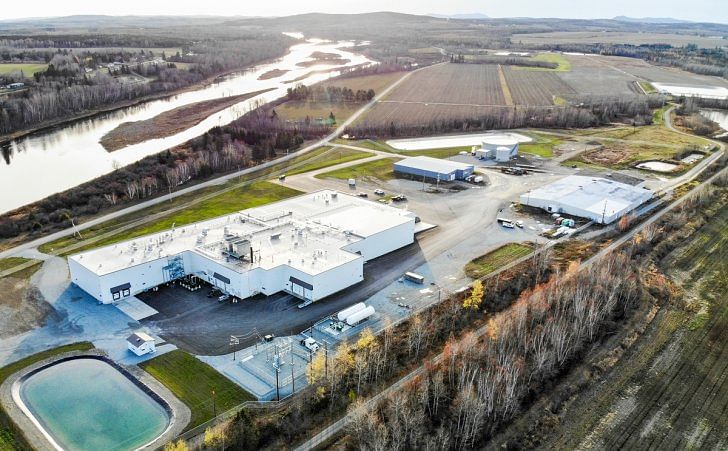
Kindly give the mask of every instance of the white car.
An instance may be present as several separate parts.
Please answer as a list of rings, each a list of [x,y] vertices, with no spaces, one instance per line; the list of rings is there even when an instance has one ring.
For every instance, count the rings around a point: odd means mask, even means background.
[[[382,196],[386,194],[385,193],[382,189],[376,189],[374,192],[374,194]]]
[[[313,338],[309,337],[304,339],[299,343],[314,353],[317,352],[320,347],[318,343],[317,343]]]
[[[513,229],[515,227],[513,223],[511,222],[502,222],[501,224],[503,227]]]
[[[516,221],[515,225],[520,228],[523,228],[524,226],[524,225],[523,221],[519,220],[520,221]]]

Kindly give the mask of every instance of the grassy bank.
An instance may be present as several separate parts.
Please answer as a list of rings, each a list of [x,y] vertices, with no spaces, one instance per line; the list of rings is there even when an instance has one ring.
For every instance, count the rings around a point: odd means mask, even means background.
[[[395,176],[393,170],[393,163],[401,159],[396,158],[385,158],[368,162],[344,168],[339,169],[316,175],[316,178],[324,179],[325,178],[332,178],[346,180],[350,178],[359,179],[373,179],[383,181],[393,179]]]
[[[255,401],[252,395],[222,375],[213,368],[189,354],[180,350],[174,350],[145,362],[139,365],[146,371],[157,379],[169,389],[186,405],[190,408],[192,416],[186,429],[190,429],[211,419],[214,415],[228,410],[246,401]],[[214,393],[214,409],[213,406],[213,391]]]
[[[508,243],[482,256],[475,258],[465,265],[465,272],[468,277],[475,279],[481,278],[520,258],[525,256],[533,251],[532,246],[526,244],[514,243]]]
[[[10,74],[22,71],[26,77],[31,77],[34,73],[39,72],[45,71],[48,66],[47,64],[39,63],[2,63],[0,66],[0,75]]]
[[[0,272],[20,265],[32,261],[32,259],[25,258],[21,257],[9,257],[0,259]]]
[[[35,363],[56,355],[72,351],[85,351],[93,348],[92,344],[88,342],[79,342],[44,351],[14,362],[4,367],[0,368],[0,384],[2,384],[9,376],[22,369]],[[0,450],[30,449],[21,433],[7,415],[5,411],[0,408]]]
[[[140,143],[148,140],[172,136],[198,124],[210,116],[226,108],[271,90],[271,89],[258,91],[239,95],[198,102],[176,108],[162,113],[152,118],[146,120],[130,122],[125,122],[103,136],[100,142],[105,149],[109,151],[118,150],[127,146]]]
[[[563,142],[563,140],[551,135],[532,133],[530,135],[534,140],[533,142],[523,143],[519,144],[519,153],[526,153],[539,156],[545,158],[549,158],[553,157],[553,148]]]
[[[369,157],[374,155],[373,153],[338,147],[329,147],[327,146],[316,158],[303,165],[286,172],[286,175],[293,175],[312,171],[336,165]]]

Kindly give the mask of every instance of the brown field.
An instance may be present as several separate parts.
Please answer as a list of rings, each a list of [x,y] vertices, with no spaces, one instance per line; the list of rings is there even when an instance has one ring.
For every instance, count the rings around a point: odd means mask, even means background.
[[[575,43],[579,44],[602,43],[615,43],[639,45],[644,44],[661,44],[665,43],[677,46],[683,46],[689,44],[695,44],[704,48],[711,48],[725,46],[726,40],[716,37],[705,37],[693,35],[681,34],[655,33],[617,32],[587,31],[581,32],[552,32],[517,34],[512,37],[513,42],[521,42],[526,45],[535,44],[562,44]]]
[[[641,92],[635,82],[641,79],[614,65],[612,61],[600,56],[590,55],[564,55],[572,64],[570,72],[563,72],[555,74],[579,95],[605,95],[609,96],[630,95]],[[640,61],[638,60],[623,58],[632,61]]]
[[[190,104],[167,111],[147,120],[123,123],[102,137],[100,142],[106,150],[113,151],[151,139],[171,136],[199,123],[211,115],[226,108],[270,90],[270,89],[235,96],[227,97]]]
[[[499,82],[497,66],[492,65],[442,64],[427,68],[414,74],[387,97],[387,101],[417,102],[428,103],[441,103],[474,106],[504,105],[505,101]]]
[[[405,72],[390,72],[392,73],[387,73],[354,77],[335,78],[322,82],[322,86],[342,87],[346,87],[355,91],[373,89],[377,93],[381,92],[397,80],[405,75]]]
[[[554,99],[558,97],[564,98],[576,94],[575,90],[560,78],[558,73],[543,71],[515,70],[510,67],[504,67],[504,73],[515,104],[519,105],[540,106],[549,106],[554,104]]]

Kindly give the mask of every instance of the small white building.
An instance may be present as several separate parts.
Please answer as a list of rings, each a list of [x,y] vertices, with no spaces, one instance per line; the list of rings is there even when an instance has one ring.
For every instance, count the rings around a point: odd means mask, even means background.
[[[653,193],[640,185],[634,186],[607,179],[573,175],[520,195],[520,204],[540,208],[550,213],[562,213],[584,218],[603,224],[609,224],[635,209],[652,198]]]
[[[127,338],[128,349],[138,356],[140,356],[147,354],[156,352],[155,345],[155,340],[149,335],[143,332],[135,332]]]

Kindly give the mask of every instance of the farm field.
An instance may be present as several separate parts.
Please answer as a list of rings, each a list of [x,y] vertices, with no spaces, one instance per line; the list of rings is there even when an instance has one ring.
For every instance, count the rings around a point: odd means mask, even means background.
[[[520,70],[516,67],[503,67],[504,74],[514,102],[517,105],[542,106],[549,106],[554,104],[554,99],[559,97],[564,98],[577,94],[575,90],[560,78],[556,73],[546,70]]]
[[[593,55],[567,55],[565,56],[571,63],[571,70],[567,72],[561,72],[557,74],[559,78],[572,88],[577,95],[603,95],[607,96],[630,95],[642,92],[635,84],[638,78],[618,68],[606,61],[604,57]]]
[[[0,75],[4,75],[18,72],[22,71],[26,77],[32,76],[35,72],[39,72],[43,71],[47,68],[48,64],[38,63],[0,63]]]
[[[615,43],[639,45],[644,44],[662,44],[666,43],[676,46],[684,46],[688,44],[694,44],[704,48],[712,48],[726,45],[726,40],[719,37],[707,37],[683,34],[623,32],[611,31],[563,31],[559,32],[527,33],[513,35],[512,40],[528,45],[551,44],[564,44],[575,43],[579,44],[602,43]]]
[[[561,72],[567,72],[571,70],[571,63],[562,53],[540,53],[531,58],[533,60],[557,63],[558,67],[554,69],[520,66],[514,66],[513,69],[517,70],[538,71]]]
[[[728,206],[723,203],[718,214],[687,242],[666,258],[661,265],[683,290],[679,300],[658,313],[648,331],[634,346],[633,350],[591,391],[585,394],[573,410],[565,415],[557,438],[545,448],[557,449],[724,449],[728,440],[728,419],[725,414],[728,404],[728,301],[725,294],[728,289],[728,231],[725,227],[728,217]]]

